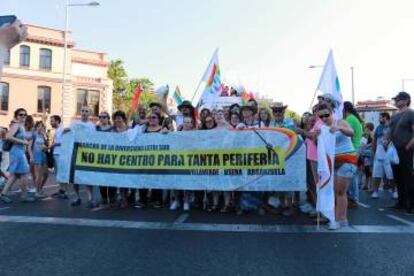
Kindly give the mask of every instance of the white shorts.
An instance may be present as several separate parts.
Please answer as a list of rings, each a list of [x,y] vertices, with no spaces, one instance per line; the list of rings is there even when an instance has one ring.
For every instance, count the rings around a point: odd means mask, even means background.
[[[373,173],[372,173],[374,178],[382,178],[385,176],[388,180],[392,180],[394,179],[391,164],[390,162],[384,162],[384,160],[374,160],[373,169]]]

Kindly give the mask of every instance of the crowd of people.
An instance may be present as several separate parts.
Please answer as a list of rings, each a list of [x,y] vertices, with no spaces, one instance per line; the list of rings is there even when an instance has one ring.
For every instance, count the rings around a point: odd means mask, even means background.
[[[316,209],[318,174],[317,141],[321,126],[326,125],[336,138],[335,155],[335,222],[329,222],[330,229],[348,226],[347,209],[358,205],[360,190],[369,190],[373,199],[380,198],[379,188],[390,190],[392,198],[398,201],[394,207],[412,214],[414,209],[413,153],[414,149],[414,111],[410,109],[410,94],[401,91],[394,99],[398,110],[395,114],[381,113],[378,126],[374,129],[373,123],[364,123],[351,102],[345,102],[340,110],[340,100],[331,94],[325,94],[318,97],[318,102],[311,111],[304,113],[299,123],[286,115],[287,106],[280,102],[275,102],[268,108],[260,108],[255,100],[251,99],[244,105],[234,104],[228,107],[211,109],[205,107],[198,112],[188,100],[178,106],[179,113],[175,115],[167,115],[163,103],[153,102],[146,106],[138,106],[133,122],[128,122],[125,112],[117,111],[112,114],[104,111],[99,114],[97,123],[91,123],[90,109],[86,106],[81,108],[80,118],[65,129],[58,114],[51,116],[49,124],[53,130],[53,135],[47,129],[44,121],[34,122],[33,117],[28,115],[25,109],[20,108],[15,111],[13,120],[8,128],[0,130],[4,163],[9,156],[7,172],[0,173],[5,182],[0,195],[0,202],[12,203],[8,193],[15,182],[20,182],[21,202],[30,202],[46,196],[43,188],[52,169],[56,173],[59,169],[58,162],[63,134],[67,131],[81,131],[85,129],[97,131],[121,133],[131,129],[137,129],[141,134],[162,133],[166,134],[172,131],[199,131],[215,129],[273,128],[286,128],[294,131],[304,139],[306,148],[307,193],[277,192],[194,191],[180,190],[138,189],[107,187],[99,187],[100,198],[96,198],[93,186],[86,186],[87,196],[87,207],[94,208],[100,205],[116,208],[136,207],[167,208],[174,210],[204,209],[210,212],[234,212],[241,213],[254,210],[262,214],[268,212],[289,216],[299,211],[313,217],[317,215]],[[64,199],[71,197],[71,206],[78,206],[82,204],[79,192],[80,184],[73,183],[73,189],[66,183],[59,183],[59,190],[53,197]],[[28,193],[28,183],[34,186],[34,196]]]

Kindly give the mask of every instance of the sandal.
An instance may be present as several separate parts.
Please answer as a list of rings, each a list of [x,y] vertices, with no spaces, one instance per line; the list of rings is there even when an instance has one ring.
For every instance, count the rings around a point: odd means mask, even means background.
[[[228,213],[230,210],[230,206],[224,206],[220,209],[220,213]]]
[[[216,205],[211,206],[213,207],[208,208],[208,212],[216,212],[218,210],[218,206]]]

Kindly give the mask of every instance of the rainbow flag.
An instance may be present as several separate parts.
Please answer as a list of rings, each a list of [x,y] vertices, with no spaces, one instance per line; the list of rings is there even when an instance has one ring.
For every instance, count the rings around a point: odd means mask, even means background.
[[[248,94],[245,88],[243,86],[242,95],[241,93],[242,104],[245,105],[246,105],[249,99],[250,99]]]
[[[200,91],[196,91],[192,101],[193,106],[198,107],[205,105],[214,106],[216,99],[220,96],[222,87],[221,82],[221,77],[218,56],[218,49],[216,49],[204,74],[200,83],[201,84],[205,83],[205,88]]]
[[[178,86],[176,86],[176,88],[173,94],[173,97],[175,101],[178,104],[176,105],[181,105],[183,101],[181,96],[181,92]]]

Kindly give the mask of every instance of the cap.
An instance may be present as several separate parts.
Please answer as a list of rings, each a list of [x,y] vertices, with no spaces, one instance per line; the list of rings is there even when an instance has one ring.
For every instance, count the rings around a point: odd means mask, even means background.
[[[410,100],[411,98],[409,93],[402,91],[400,92],[399,92],[396,96],[392,98],[393,100],[397,99],[404,100]]]

